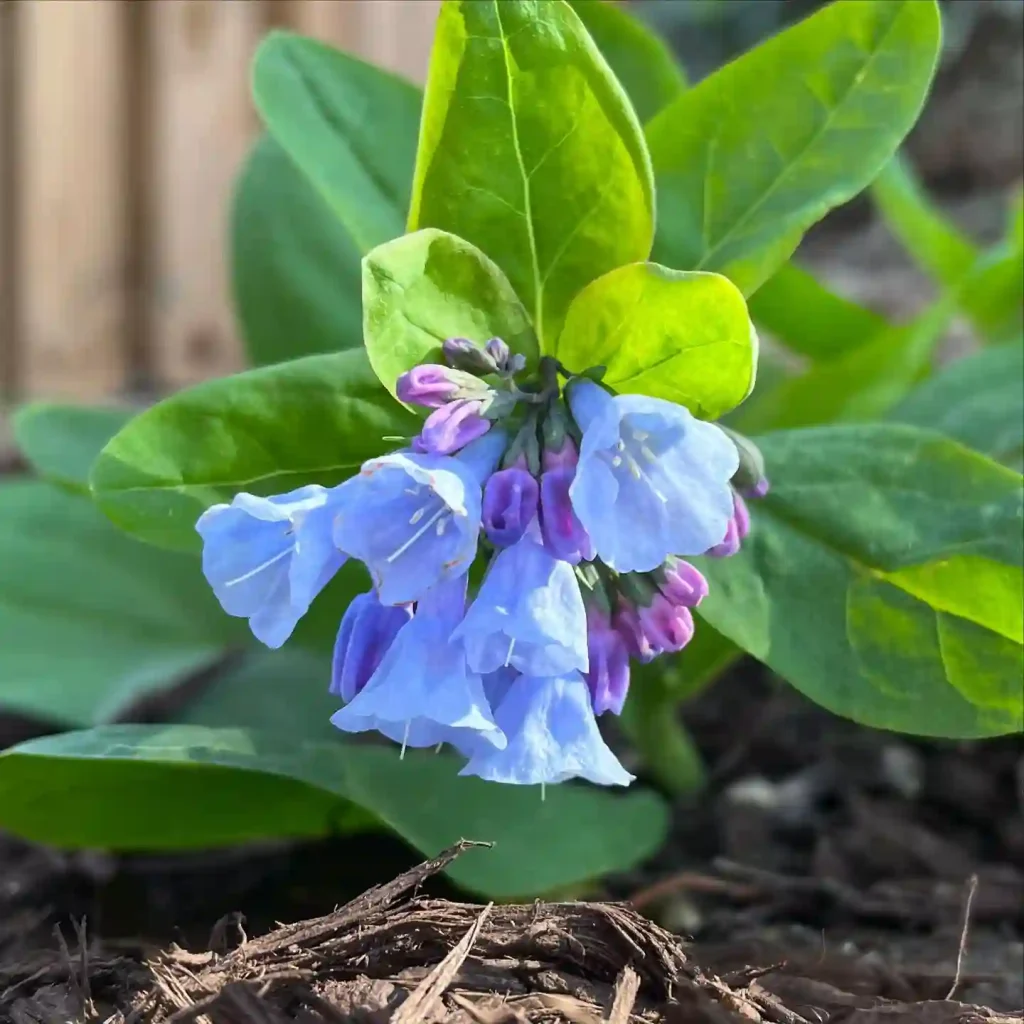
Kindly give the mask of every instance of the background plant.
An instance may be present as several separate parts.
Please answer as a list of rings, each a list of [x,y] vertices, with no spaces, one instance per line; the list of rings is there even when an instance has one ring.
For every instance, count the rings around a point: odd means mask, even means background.
[[[532,793],[458,778],[442,758],[400,764],[391,750],[343,743],[328,725],[327,662],[341,608],[365,585],[355,568],[339,574],[295,635],[302,649],[266,653],[210,602],[199,572],[193,523],[200,510],[244,487],[267,494],[310,481],[333,483],[408,429],[408,416],[385,393],[362,350],[361,258],[415,226],[444,227],[482,248],[509,277],[542,334],[555,335],[574,283],[543,288],[520,268],[508,224],[482,207],[444,205],[455,175],[492,179],[500,200],[511,129],[476,111],[457,124],[457,137],[432,138],[432,112],[454,90],[504,75],[523,98],[517,129],[547,138],[562,122],[583,148],[607,138],[570,82],[613,91],[617,87],[560,0],[535,9],[502,0],[506,10],[571,26],[572,50],[533,55],[552,75],[534,94],[524,72],[484,54],[473,67],[450,38],[435,47],[422,133],[436,157],[413,183],[423,97],[414,86],[316,42],[280,32],[267,38],[254,63],[254,95],[268,132],[252,151],[235,195],[232,262],[239,321],[253,370],[179,393],[130,421],[128,412],[34,405],[16,418],[17,440],[44,481],[16,481],[0,489],[0,702],[74,731],[19,746],[0,757],[0,825],[55,844],[134,848],[206,846],[268,835],[304,836],[385,826],[428,853],[465,834],[499,840],[492,855],[463,859],[452,869],[461,884],[492,895],[523,895],[573,883],[634,862],[659,845],[667,815],[659,796],[639,788],[621,797],[570,786],[549,790],[544,805]],[[758,389],[727,420],[762,445],[773,487],[739,556],[700,564],[713,586],[695,640],[669,669],[634,681],[625,724],[652,772],[675,791],[692,787],[700,769],[674,707],[747,652],[826,707],[872,726],[968,739],[1021,728],[1022,272],[1024,225],[1018,196],[1001,243],[983,251],[937,212],[896,151],[922,107],[940,46],[937,8],[924,0],[840,0],[691,87],[663,44],[624,12],[597,0],[571,4],[640,115],[657,188],[655,259],[679,270],[717,270],[742,289],[763,338]],[[835,294],[791,259],[804,232],[831,209],[865,190],[913,258],[937,281],[940,298],[911,322],[895,324]],[[138,699],[202,672],[211,684],[167,726],[124,725]],[[552,217],[580,169],[556,153],[538,173],[536,196]],[[980,350],[941,368],[935,350],[952,316],[970,318]],[[630,202],[601,222],[611,241],[644,231],[644,191],[615,179]],[[713,390],[714,364],[695,383]]]

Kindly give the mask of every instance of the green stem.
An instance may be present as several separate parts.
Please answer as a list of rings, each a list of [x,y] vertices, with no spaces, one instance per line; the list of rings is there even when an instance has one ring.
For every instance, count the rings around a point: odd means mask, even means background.
[[[663,680],[652,675],[640,681],[641,685],[632,688],[621,718],[623,728],[636,747],[647,770],[668,792],[691,800],[703,787],[706,779],[705,763],[678,714],[679,700]]]

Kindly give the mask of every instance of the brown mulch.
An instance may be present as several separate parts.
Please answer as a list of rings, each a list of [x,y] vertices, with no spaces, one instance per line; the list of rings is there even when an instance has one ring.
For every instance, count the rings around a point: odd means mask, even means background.
[[[102,949],[79,927],[72,943],[57,929],[54,948],[0,965],[0,1020],[20,1024],[68,1024],[73,1021],[226,1024],[331,1024],[337,1022],[416,1024],[430,1020],[470,1024],[579,1024],[772,1022],[776,1024],[882,1024],[891,1020],[943,1024],[1006,1024],[1024,1019],[953,999],[959,976],[946,997],[915,999],[912,978],[895,979],[905,999],[874,994],[854,972],[843,979],[834,970],[792,971],[783,963],[713,974],[682,940],[621,903],[537,903],[517,906],[473,905],[419,896],[419,886],[474,844],[463,842],[390,882],[372,889],[330,914],[249,937],[238,914],[219,921],[204,952],[190,952],[173,944],[146,957]],[[966,904],[961,946],[966,945],[970,909]]]

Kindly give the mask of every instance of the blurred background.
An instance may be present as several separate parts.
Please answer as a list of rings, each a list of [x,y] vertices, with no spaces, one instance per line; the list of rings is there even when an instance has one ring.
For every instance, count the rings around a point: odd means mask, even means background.
[[[100,399],[128,395],[146,397],[241,368],[241,350],[232,316],[226,254],[226,225],[233,180],[259,127],[248,93],[248,69],[255,46],[269,28],[282,25],[315,36],[420,82],[425,72],[438,0],[0,0],[0,408],[28,398]],[[983,239],[1003,226],[1005,193],[1021,176],[1024,111],[1024,0],[946,0],[946,50],[940,80],[908,148],[925,180],[975,236]],[[622,0],[667,37],[695,81],[763,37],[820,6],[818,0]],[[866,201],[841,211],[810,235],[804,253],[819,273],[845,293],[900,316],[927,299],[927,286],[872,223]]]

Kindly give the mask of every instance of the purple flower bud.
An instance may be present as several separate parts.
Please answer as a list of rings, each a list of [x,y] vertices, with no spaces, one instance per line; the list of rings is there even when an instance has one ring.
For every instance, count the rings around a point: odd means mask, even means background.
[[[570,489],[576,472],[570,465],[559,468],[549,469],[542,474],[540,484],[541,531],[546,549],[557,558],[573,565],[593,558],[593,547],[587,534],[574,511],[570,498]]]
[[[488,538],[498,547],[509,547],[520,540],[537,513],[539,494],[538,482],[525,469],[514,467],[496,472],[488,479],[484,489],[482,523]]]
[[[659,593],[649,607],[638,608],[638,621],[645,638],[656,654],[679,651],[691,640],[694,632],[694,621],[689,608],[674,605]]]
[[[483,436],[490,428],[491,422],[481,414],[485,403],[477,399],[458,399],[438,408],[429,415],[422,428],[419,438],[425,452],[436,454],[452,454],[471,442]]]
[[[734,492],[734,512],[729,521],[725,536],[721,542],[710,549],[707,554],[713,557],[728,557],[737,553],[740,549],[742,542],[748,534],[750,525],[749,514],[745,501],[738,492]]]
[[[658,652],[653,648],[644,632],[640,622],[638,608],[620,595],[619,603],[612,617],[613,626],[624,641],[629,653],[643,663],[651,662]]]
[[[589,671],[584,675],[591,692],[591,699],[594,712],[599,715],[608,710],[617,715],[621,713],[627,695],[630,677],[629,666],[629,652],[626,642],[617,630],[613,628],[609,614],[595,605],[589,605],[587,611]]]
[[[698,570],[688,562],[679,559],[671,558],[656,572],[655,577],[660,591],[671,604],[684,607],[696,607],[708,593],[708,585],[706,580]]]
[[[747,497],[759,499],[765,497],[768,493],[770,489],[770,485],[769,481],[766,477],[762,477],[747,491]]]
[[[415,404],[430,408],[438,408],[456,397],[459,391],[461,382],[454,376],[459,372],[437,364],[424,364],[413,368],[399,376],[396,386],[396,394],[400,401],[410,404]]]
[[[489,340],[485,345],[485,351],[495,364],[499,371],[503,371],[507,369],[510,357],[510,351],[508,346],[501,338],[495,337]]]
[[[578,463],[578,452],[574,441],[566,434],[562,439],[561,445],[556,449],[545,447],[542,457],[543,470],[566,469],[575,470]]]
[[[453,367],[474,374],[487,374],[496,373],[499,368],[493,357],[489,352],[467,339],[463,338],[451,338],[444,341],[442,345],[442,351],[445,359]]]

